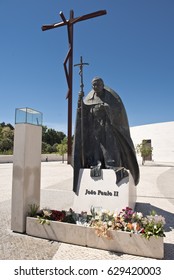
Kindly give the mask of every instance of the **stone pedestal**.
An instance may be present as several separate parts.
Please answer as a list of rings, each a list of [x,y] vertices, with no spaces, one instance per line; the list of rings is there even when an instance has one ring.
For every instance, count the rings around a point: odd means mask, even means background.
[[[29,204],[40,204],[40,184],[41,162],[41,147],[42,131],[42,127],[36,125],[25,123],[15,125],[14,151],[13,168],[12,196],[11,224],[11,230],[22,233],[26,231],[26,217],[29,210]]]
[[[77,195],[75,195],[73,209],[76,212],[80,213],[81,211],[85,211],[89,212],[91,207],[97,207],[113,211],[120,211],[127,206],[134,209],[136,201],[136,186],[134,185],[134,181],[130,172],[128,176],[124,178],[118,183],[116,185],[116,174],[114,170],[108,169],[101,169],[101,177],[90,177],[90,169],[80,169],[78,185]]]

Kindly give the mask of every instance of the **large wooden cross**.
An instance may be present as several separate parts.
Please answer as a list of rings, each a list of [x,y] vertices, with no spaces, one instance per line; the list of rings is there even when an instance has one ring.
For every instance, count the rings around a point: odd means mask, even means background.
[[[68,92],[66,98],[68,98],[68,161],[69,165],[71,163],[72,155],[72,91],[73,71],[73,25],[78,22],[106,14],[106,10],[102,10],[88,14],[74,18],[74,13],[72,9],[70,12],[70,16],[69,20],[66,19],[63,13],[64,12],[60,12],[60,17],[62,18],[62,22],[52,24],[48,25],[43,25],[42,27],[42,31],[44,31],[52,29],[66,25],[67,27],[68,36],[69,48],[67,55],[64,61],[64,68],[67,82],[68,86]],[[67,66],[67,62],[69,62],[68,69]]]

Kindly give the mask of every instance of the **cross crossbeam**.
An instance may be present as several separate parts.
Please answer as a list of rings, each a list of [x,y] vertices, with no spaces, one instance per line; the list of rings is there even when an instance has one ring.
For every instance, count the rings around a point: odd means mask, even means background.
[[[61,17],[63,21],[61,22],[48,25],[43,25],[42,27],[42,31],[44,31],[52,29],[66,25],[68,25],[69,23],[69,25],[77,23],[77,22],[85,20],[99,16],[105,15],[107,13],[106,10],[102,10],[95,12],[81,16],[71,19],[67,20],[66,19],[62,11],[59,14]]]

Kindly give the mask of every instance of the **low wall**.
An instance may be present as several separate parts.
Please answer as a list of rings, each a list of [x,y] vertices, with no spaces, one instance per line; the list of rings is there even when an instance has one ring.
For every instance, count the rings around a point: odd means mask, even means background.
[[[42,154],[41,157],[41,161],[62,161],[62,156],[61,156],[58,154]],[[65,153],[64,158],[65,162],[67,160],[67,156]]]
[[[13,155],[0,155],[0,163],[12,163],[13,161]]]
[[[61,156],[57,154],[42,154],[41,156],[41,160],[42,162],[47,161],[62,161],[62,156]],[[12,163],[13,161],[13,155],[0,155],[0,163]],[[65,153],[64,158],[65,162],[67,160],[67,156]]]

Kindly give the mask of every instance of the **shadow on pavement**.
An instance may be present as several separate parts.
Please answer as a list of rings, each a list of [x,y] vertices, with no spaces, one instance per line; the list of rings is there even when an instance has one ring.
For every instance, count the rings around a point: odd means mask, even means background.
[[[164,259],[167,260],[174,260],[174,244],[170,243],[164,243]]]

